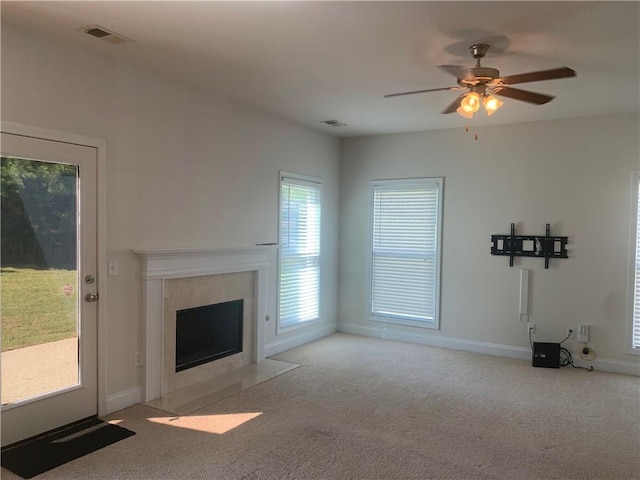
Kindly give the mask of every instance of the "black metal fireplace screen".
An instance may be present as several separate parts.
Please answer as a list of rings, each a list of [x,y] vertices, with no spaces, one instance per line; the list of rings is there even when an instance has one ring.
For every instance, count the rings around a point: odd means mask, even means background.
[[[176,373],[182,371],[238,353],[242,352],[244,299],[230,301],[176,311]]]

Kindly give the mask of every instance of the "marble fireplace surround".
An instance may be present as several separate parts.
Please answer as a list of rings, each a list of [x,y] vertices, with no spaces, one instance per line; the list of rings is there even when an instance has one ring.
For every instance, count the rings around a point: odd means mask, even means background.
[[[133,250],[143,259],[142,272],[142,309],[145,346],[145,386],[144,397],[146,402],[159,398],[163,395],[164,306],[164,280],[242,272],[255,272],[254,293],[255,291],[253,363],[257,363],[265,359],[265,326],[263,321],[266,317],[266,286],[269,263],[268,259],[269,247],[254,246],[207,249]]]

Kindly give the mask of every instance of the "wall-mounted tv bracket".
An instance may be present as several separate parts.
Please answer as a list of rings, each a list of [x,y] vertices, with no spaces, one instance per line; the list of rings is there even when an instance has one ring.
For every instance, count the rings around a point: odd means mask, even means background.
[[[511,231],[509,235],[496,234],[491,236],[492,243],[491,250],[492,255],[510,256],[510,267],[513,267],[513,260],[515,256],[530,257],[545,257],[545,269],[548,269],[549,261],[550,258],[568,258],[566,247],[568,241],[568,237],[554,236],[550,236],[550,224],[546,224],[546,232],[544,236],[538,235],[515,235],[515,224],[511,222]]]

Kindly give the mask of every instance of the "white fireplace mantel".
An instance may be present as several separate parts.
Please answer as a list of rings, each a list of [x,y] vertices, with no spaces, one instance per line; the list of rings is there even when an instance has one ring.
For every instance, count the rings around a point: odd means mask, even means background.
[[[270,246],[251,246],[208,249],[191,249],[133,250],[143,261],[141,274],[142,280],[142,294],[143,300],[142,309],[145,344],[145,401],[150,401],[162,396],[164,316],[164,280],[189,277],[255,271],[255,288],[257,299],[255,313],[254,363],[265,359],[266,286],[269,263]]]

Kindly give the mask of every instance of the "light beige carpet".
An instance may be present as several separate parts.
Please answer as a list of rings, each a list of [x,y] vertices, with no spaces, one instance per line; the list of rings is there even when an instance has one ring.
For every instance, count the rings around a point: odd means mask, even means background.
[[[639,379],[635,377],[572,369],[536,369],[523,361],[341,334],[336,334],[317,342],[274,357],[303,366],[181,418],[140,404],[108,417],[138,434],[44,474],[37,478],[142,479],[634,479],[640,478],[640,422]],[[4,470],[3,479],[15,478]]]

